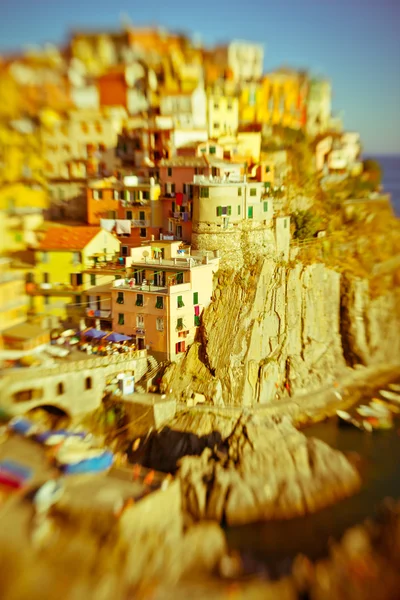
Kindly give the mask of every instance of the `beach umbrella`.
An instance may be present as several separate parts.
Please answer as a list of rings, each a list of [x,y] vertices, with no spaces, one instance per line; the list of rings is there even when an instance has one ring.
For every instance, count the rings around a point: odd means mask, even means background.
[[[107,341],[116,342],[128,341],[132,339],[131,337],[121,334],[120,334],[116,332],[112,332],[111,334],[107,335],[106,339]]]
[[[81,333],[82,336],[87,337],[93,339],[100,339],[106,336],[107,334],[106,332],[92,328],[86,331],[82,332]]]

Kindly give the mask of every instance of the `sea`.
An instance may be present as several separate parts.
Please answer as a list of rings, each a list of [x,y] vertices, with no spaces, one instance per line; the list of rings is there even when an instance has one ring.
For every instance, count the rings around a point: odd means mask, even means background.
[[[381,165],[383,173],[382,181],[383,181],[384,190],[390,193],[392,197],[392,205],[397,216],[400,217],[400,155],[386,155],[384,156],[375,156],[374,158],[378,160]]]

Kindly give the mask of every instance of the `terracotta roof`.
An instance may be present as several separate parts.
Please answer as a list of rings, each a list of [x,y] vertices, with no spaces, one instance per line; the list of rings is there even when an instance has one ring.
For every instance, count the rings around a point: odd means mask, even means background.
[[[38,249],[47,250],[81,250],[101,231],[101,227],[85,226],[65,226],[61,227],[52,227],[47,230],[39,243]]]

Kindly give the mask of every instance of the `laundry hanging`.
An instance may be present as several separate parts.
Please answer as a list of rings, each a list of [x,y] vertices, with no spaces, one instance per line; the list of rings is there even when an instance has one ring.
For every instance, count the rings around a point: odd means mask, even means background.
[[[114,219],[100,219],[100,224],[101,228],[109,232],[111,232],[115,226],[116,222],[116,220]]]
[[[117,219],[119,220],[116,220],[116,233],[119,234],[126,234],[130,235],[131,233],[131,221],[127,219],[121,220]]]
[[[175,197],[176,205],[178,206],[182,206],[183,200],[183,193],[176,193]]]

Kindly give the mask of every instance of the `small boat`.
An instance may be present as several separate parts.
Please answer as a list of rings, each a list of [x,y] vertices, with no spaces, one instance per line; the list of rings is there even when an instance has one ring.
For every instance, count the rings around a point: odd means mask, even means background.
[[[11,419],[8,424],[8,428],[12,430],[15,433],[28,437],[35,434],[38,430],[38,425],[27,419],[23,417],[18,417],[18,416]]]
[[[384,398],[393,402],[399,403],[400,405],[400,394],[392,391],[386,390],[379,390],[379,394]]]
[[[379,418],[383,417],[390,416],[390,412],[387,408],[382,405],[377,404],[373,406],[370,404],[369,406],[365,405],[360,405],[356,410],[359,415],[365,417],[375,417]]]
[[[389,389],[395,392],[396,392],[400,393],[400,384],[396,383],[392,383],[388,385]]]
[[[33,475],[33,469],[13,460],[4,460],[0,462],[0,484],[16,489],[20,489],[29,483]]]
[[[351,426],[355,427],[363,432],[365,429],[363,425],[363,424],[349,414],[348,412],[340,410],[337,410],[336,413],[339,419],[339,424],[343,426]]]
[[[389,401],[383,400],[379,398],[373,398],[372,403],[371,401],[371,406],[374,406],[378,404],[384,406],[392,413],[396,414],[400,414],[400,406],[398,406],[394,404]]]
[[[83,457],[77,462],[64,462],[60,461],[61,470],[66,474],[77,474],[97,472],[101,472],[110,468],[113,464],[114,456],[112,452],[105,450]]]
[[[369,417],[365,420],[371,425],[374,430],[388,430],[393,428],[393,421],[392,417],[388,418],[386,417],[382,418],[378,417]]]

